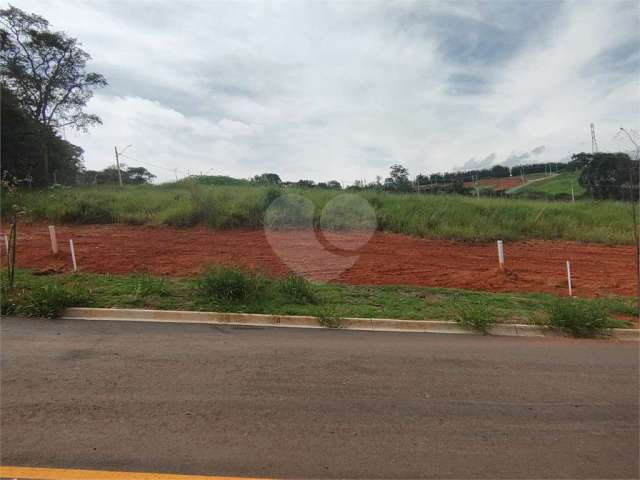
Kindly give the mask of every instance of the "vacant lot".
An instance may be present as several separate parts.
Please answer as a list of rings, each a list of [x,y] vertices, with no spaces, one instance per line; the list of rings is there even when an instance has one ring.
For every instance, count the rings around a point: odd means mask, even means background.
[[[403,235],[378,232],[360,252],[353,266],[337,278],[337,282],[366,285],[413,285],[470,289],[494,292],[544,292],[566,295],[565,260],[572,261],[575,295],[587,297],[609,294],[634,295],[634,247],[543,241],[515,242],[505,244],[507,271],[498,269],[495,243],[467,243],[421,239]],[[22,227],[18,243],[18,266],[52,272],[69,271],[68,239],[73,237],[81,270],[102,273],[127,273],[139,271],[171,276],[194,276],[207,264],[220,263],[258,268],[277,276],[285,276],[289,269],[274,252],[268,242],[263,230],[233,230],[217,231],[202,227],[183,229],[168,227],[141,227],[117,225],[58,226],[58,240],[64,248],[56,257],[51,253],[46,223]],[[324,279],[334,266],[329,262],[316,260],[310,254],[303,273],[313,278]],[[308,237],[284,231],[280,241],[301,252],[311,251]],[[343,234],[347,241],[352,234]]]

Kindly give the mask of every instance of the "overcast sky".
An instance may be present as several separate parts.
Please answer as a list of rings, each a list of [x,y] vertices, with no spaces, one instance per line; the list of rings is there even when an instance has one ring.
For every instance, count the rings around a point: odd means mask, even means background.
[[[66,130],[66,138],[84,148],[86,168],[103,168],[114,162],[113,147],[131,145],[124,160],[130,166],[145,165],[163,181],[199,172],[245,177],[264,172],[276,172],[284,179],[338,180],[345,183],[387,175],[389,165],[401,162],[413,175],[469,167],[565,159],[570,152],[591,150],[589,123],[595,123],[601,149],[616,150],[624,147],[622,140],[614,138],[620,126],[639,128],[640,25],[638,1],[552,2],[541,1],[441,2],[326,2],[314,1],[260,2],[167,1],[141,2],[15,0],[14,5],[47,18],[54,28],[79,38],[93,59],[89,68],[106,76],[109,86],[96,93],[88,108],[105,122],[86,134]]]

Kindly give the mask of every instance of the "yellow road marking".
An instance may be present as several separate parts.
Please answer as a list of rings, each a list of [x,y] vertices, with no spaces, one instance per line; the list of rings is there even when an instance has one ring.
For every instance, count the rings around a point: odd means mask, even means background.
[[[168,474],[141,472],[106,471],[53,468],[39,468],[12,466],[0,466],[0,477],[5,478],[31,480],[268,480],[255,478],[243,477],[214,476],[194,475]]]

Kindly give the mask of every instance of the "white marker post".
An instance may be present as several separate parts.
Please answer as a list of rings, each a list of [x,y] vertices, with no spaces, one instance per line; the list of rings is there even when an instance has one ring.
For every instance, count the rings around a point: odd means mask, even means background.
[[[502,239],[497,241],[498,255],[499,265],[500,269],[504,270],[504,252],[503,243]]]
[[[69,241],[71,256],[73,267],[73,271],[76,272],[77,270],[77,266],[75,253],[73,241],[71,238]]]
[[[58,252],[58,246],[56,234],[54,226],[48,226],[50,238],[52,251],[55,254],[59,253]]]
[[[571,268],[570,261],[566,261],[566,265],[567,275],[568,284],[569,296],[572,297],[573,295],[572,287]]]
[[[5,253],[7,256],[8,258],[9,254],[9,240],[7,234],[3,235],[4,239]]]
[[[575,198],[574,189],[572,185],[571,190],[572,202],[575,203]]]

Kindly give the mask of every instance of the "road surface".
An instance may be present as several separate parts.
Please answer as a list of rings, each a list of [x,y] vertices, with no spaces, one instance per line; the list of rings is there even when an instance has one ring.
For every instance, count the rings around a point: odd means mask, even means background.
[[[639,478],[638,395],[638,343],[560,339],[492,338],[479,336],[232,327],[223,326],[73,321],[3,318],[1,322],[0,462],[4,465],[293,478]]]

